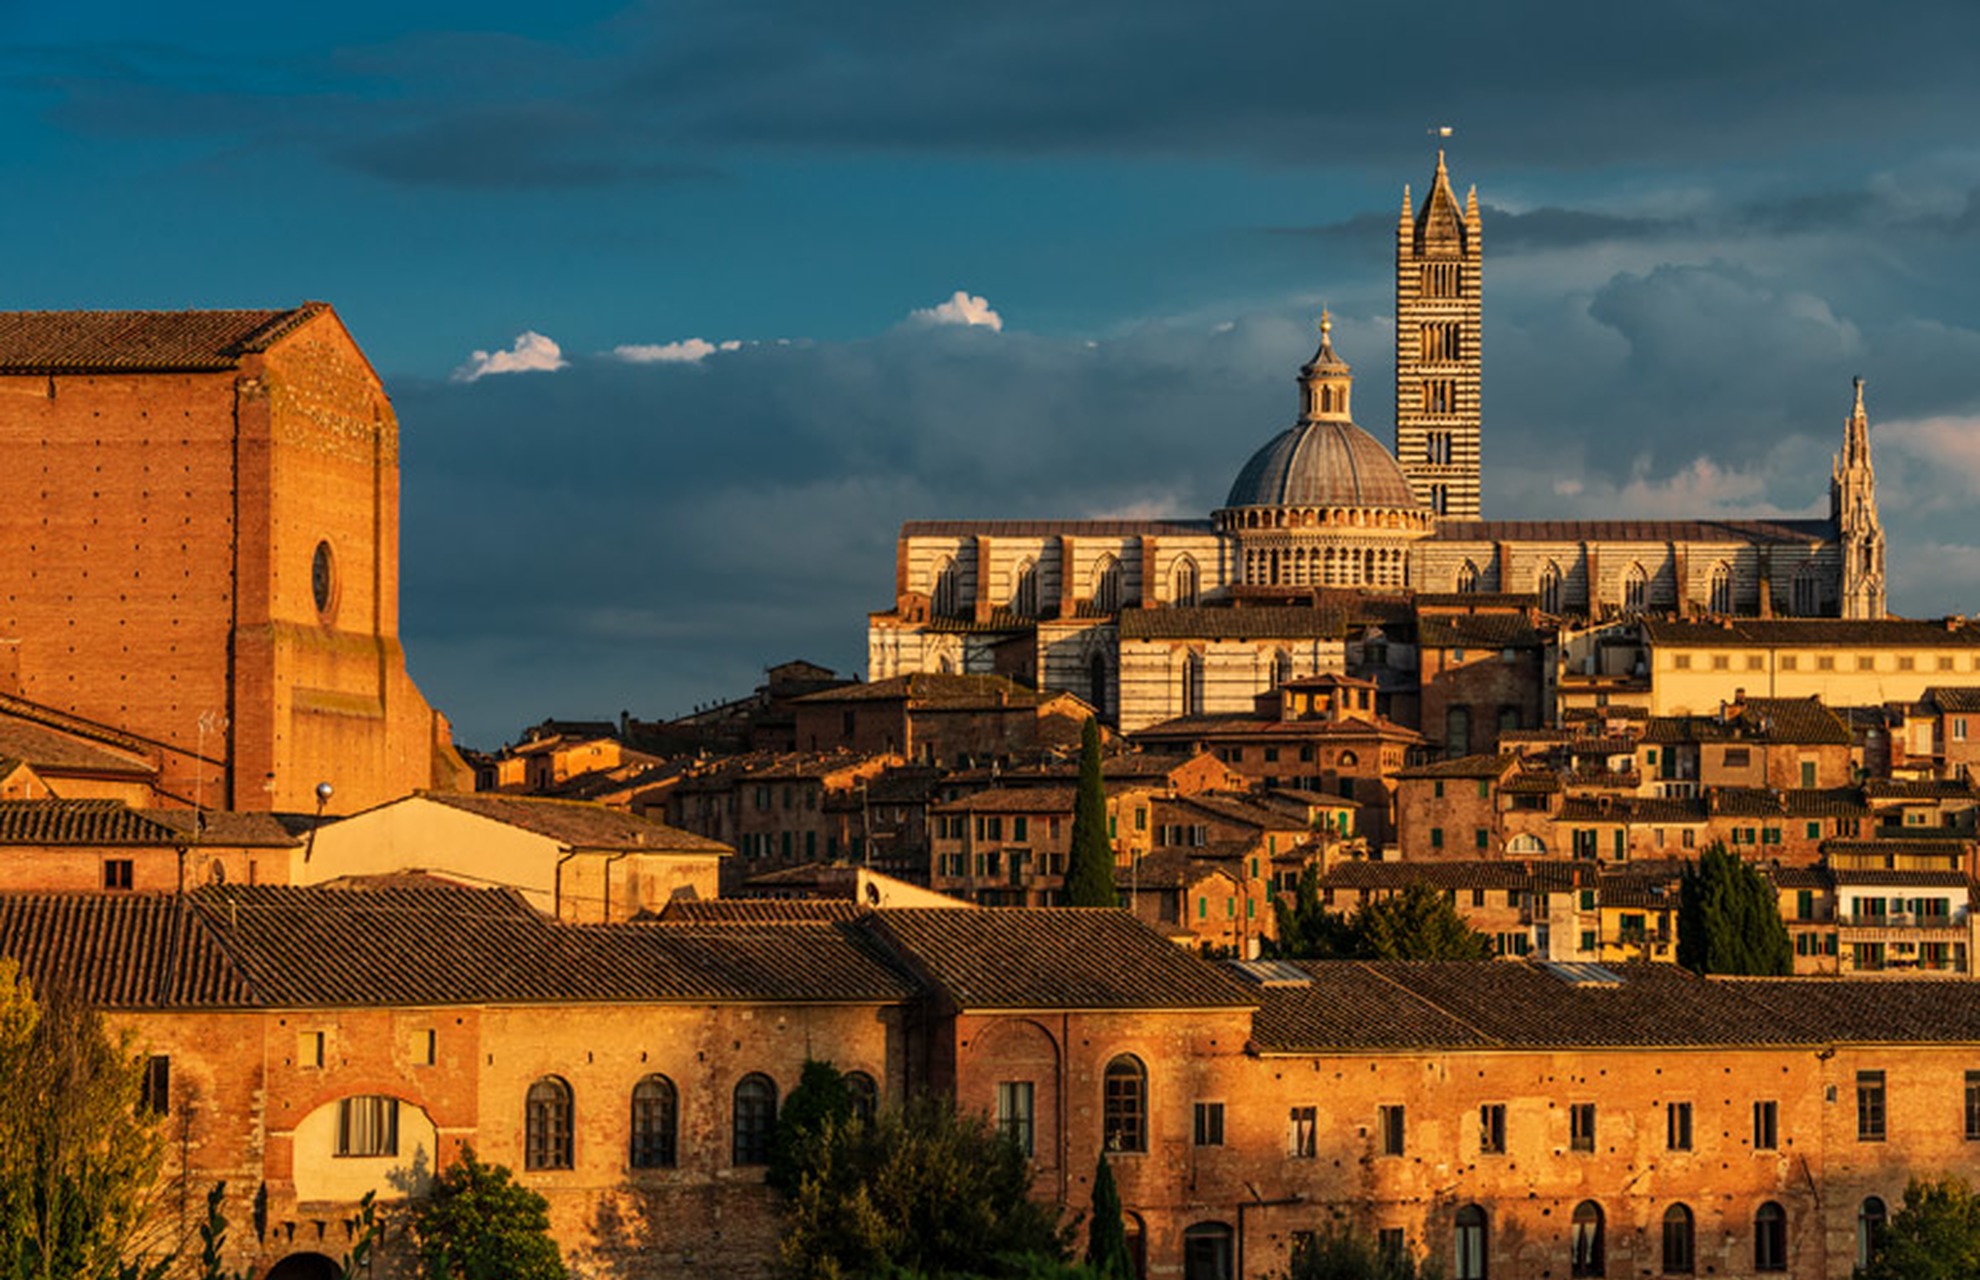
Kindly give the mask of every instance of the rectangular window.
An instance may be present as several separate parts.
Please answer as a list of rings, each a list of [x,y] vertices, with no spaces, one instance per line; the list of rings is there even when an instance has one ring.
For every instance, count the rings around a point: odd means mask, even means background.
[[[1690,1151],[1692,1147],[1692,1103],[1688,1102],[1671,1102],[1667,1109],[1667,1149],[1674,1151]]]
[[[1590,1152],[1595,1151],[1596,1103],[1573,1103],[1570,1108],[1570,1145],[1572,1150]]]
[[[1764,1100],[1753,1103],[1753,1149],[1758,1150],[1778,1150],[1778,1102],[1773,1100]]]
[[[1477,850],[1487,850],[1489,846],[1489,833],[1487,829],[1475,829],[1474,836],[1474,845]]]
[[[395,1156],[398,1152],[398,1132],[399,1104],[396,1098],[379,1095],[364,1095],[340,1099],[338,1105],[335,1155],[339,1157],[368,1157]]]
[[[170,1058],[166,1055],[150,1055],[146,1061],[141,1084],[140,1109],[155,1115],[168,1115],[170,1111]],[[1969,1100],[1972,1096],[1973,1086],[1969,1082]],[[1969,1115],[1971,1115],[1971,1105],[1969,1101]]]
[[[1275,746],[1267,746],[1263,748],[1263,758],[1266,763],[1276,763],[1279,759],[1279,748]]]
[[[1405,1108],[1400,1105],[1378,1107],[1378,1118],[1380,1153],[1386,1156],[1399,1156],[1404,1154],[1406,1129]]]
[[[1821,671],[1833,671],[1835,667],[1835,656],[1826,654],[1816,656],[1816,670]]]
[[[1723,762],[1725,767],[1731,769],[1735,768],[1742,769],[1750,766],[1750,749],[1743,747],[1735,748],[1729,747],[1724,749]]]
[[[1443,830],[1440,828],[1432,828],[1430,831],[1430,847],[1433,849],[1441,849],[1443,846]]]
[[[1220,1147],[1224,1145],[1224,1104],[1220,1102],[1196,1102],[1194,1110],[1194,1143],[1200,1147]]]
[[[1672,655],[1673,670],[1688,670],[1691,665],[1691,655],[1681,653]]]
[[[133,860],[113,858],[103,861],[103,886],[105,890],[129,890],[133,888],[134,872]]]
[[[1967,720],[1963,717],[1952,719],[1952,736],[1954,741],[1963,742],[1967,739]]]
[[[1289,1113],[1288,1153],[1292,1158],[1313,1159],[1317,1154],[1317,1108],[1312,1106],[1293,1107]]]
[[[1965,1073],[1964,1097],[1964,1138],[1969,1141],[1980,1141],[1980,1071],[1969,1071]]]
[[[430,1028],[414,1031],[412,1039],[412,1050],[411,1059],[414,1065],[431,1066],[437,1064],[437,1030]]]
[[[1858,1141],[1881,1142],[1886,1138],[1886,1113],[1885,1074],[1881,1071],[1858,1071],[1856,1083]]]
[[[1013,840],[1020,843],[1028,840],[1028,818],[1024,816],[1013,816],[1012,821],[1012,836]]]
[[[1506,1117],[1504,1104],[1484,1104],[1479,1109],[1479,1151],[1484,1154],[1504,1154],[1506,1147]]]
[[[1028,1156],[1034,1153],[1034,1083],[1030,1081],[1004,1081],[998,1083],[996,1120],[998,1129]]]
[[[1780,655],[1777,661],[1778,668],[1784,672],[1796,670],[1798,660],[1796,655]]]
[[[324,1066],[326,1055],[326,1033],[322,1031],[305,1031],[298,1034],[296,1065],[303,1068],[320,1068]]]

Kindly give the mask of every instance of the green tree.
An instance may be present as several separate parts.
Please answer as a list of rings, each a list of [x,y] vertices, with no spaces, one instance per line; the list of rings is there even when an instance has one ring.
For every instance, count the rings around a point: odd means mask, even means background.
[[[1079,780],[1076,795],[1065,884],[1066,905],[1085,907],[1117,907],[1120,899],[1115,883],[1115,857],[1108,830],[1099,727],[1096,719],[1089,717],[1082,732]]]
[[[1678,911],[1677,961],[1685,967],[1700,974],[1783,975],[1793,973],[1793,951],[1772,884],[1753,866],[1716,843],[1705,850],[1696,864],[1688,864],[1681,878]]]
[[[1282,1280],[1435,1280],[1442,1275],[1441,1269],[1431,1260],[1418,1261],[1408,1250],[1387,1251],[1366,1236],[1338,1223],[1329,1225],[1296,1247]]]
[[[1132,1280],[1132,1264],[1128,1249],[1122,1205],[1110,1165],[1103,1150],[1098,1159],[1094,1182],[1085,1263],[1099,1280]]]
[[[1395,895],[1363,902],[1350,916],[1328,911],[1322,901],[1317,867],[1308,866],[1294,895],[1275,902],[1280,934],[1273,953],[1287,958],[1389,960],[1483,960],[1494,956],[1492,939],[1470,928],[1445,894],[1424,882],[1412,883]]]
[[[766,1176],[768,1184],[790,1194],[797,1190],[801,1174],[809,1159],[809,1148],[818,1141],[828,1124],[844,1126],[854,1118],[853,1096],[842,1073],[828,1062],[808,1059],[802,1067],[799,1084],[788,1096],[776,1122]]]
[[[951,1279],[967,1276],[1014,1278],[1059,1274],[1067,1241],[1052,1212],[1031,1198],[1032,1171],[1028,1157],[981,1114],[959,1115],[950,1099],[925,1096],[879,1111],[870,1123],[841,1124],[828,1119],[808,1148],[798,1188],[789,1205],[779,1254],[788,1271],[807,1280],[913,1275]]]
[[[155,1275],[171,1262],[169,1251],[153,1248],[157,1225],[153,1212],[163,1151],[156,1114],[141,1099],[142,1069],[129,1036],[112,1037],[98,1013],[73,993],[55,985],[37,995],[10,961],[0,962],[0,1277],[10,1280],[92,1280]]]
[[[567,1280],[555,1239],[549,1235],[548,1205],[542,1196],[512,1181],[512,1172],[503,1165],[481,1163],[471,1148],[464,1148],[460,1157],[434,1180],[429,1198],[414,1205],[411,1222],[423,1280]]]
[[[1855,1271],[1860,1280],[1969,1280],[1980,1273],[1980,1199],[1964,1179],[1949,1175],[1933,1180],[1912,1179],[1907,1186],[1902,1207],[1891,1217],[1875,1240],[1869,1265]]]

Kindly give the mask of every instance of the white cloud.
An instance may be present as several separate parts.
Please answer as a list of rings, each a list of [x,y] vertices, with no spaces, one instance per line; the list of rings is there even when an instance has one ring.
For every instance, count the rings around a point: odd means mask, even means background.
[[[974,327],[987,327],[995,331],[1001,331],[1003,324],[1002,318],[991,306],[986,298],[969,294],[962,290],[957,290],[950,299],[934,307],[914,310],[909,316],[913,322],[929,325],[958,325]]]
[[[516,338],[510,349],[491,352],[480,350],[473,351],[468,361],[455,370],[452,376],[455,381],[473,382],[486,375],[507,373],[552,371],[568,367],[558,343],[546,336],[532,331],[525,331]]]
[[[1908,455],[1931,470],[1936,477],[1963,487],[1968,495],[1980,495],[1980,418],[1957,416],[1937,416],[1922,419],[1873,424],[1871,436],[1873,453],[1882,448]]]
[[[727,340],[717,343],[696,337],[663,344],[628,344],[615,347],[611,353],[615,358],[632,363],[660,363],[697,364],[712,354],[739,350],[743,344],[740,340]]]

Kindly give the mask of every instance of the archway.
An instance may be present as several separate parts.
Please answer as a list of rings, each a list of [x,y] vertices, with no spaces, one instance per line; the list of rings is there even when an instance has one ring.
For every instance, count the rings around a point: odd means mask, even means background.
[[[338,1264],[326,1256],[315,1253],[300,1253],[287,1256],[271,1268],[264,1280],[338,1280],[342,1273]]]

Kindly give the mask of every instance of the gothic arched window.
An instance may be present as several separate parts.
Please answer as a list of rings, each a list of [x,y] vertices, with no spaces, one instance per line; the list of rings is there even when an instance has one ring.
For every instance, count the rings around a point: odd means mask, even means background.
[[[737,1166],[766,1164],[769,1159],[777,1109],[777,1091],[774,1082],[761,1073],[751,1073],[738,1082],[733,1093],[733,1164]]]
[[[1092,591],[1091,596],[1096,612],[1111,613],[1120,609],[1121,595],[1121,567],[1119,561],[1111,555],[1104,555],[1095,564],[1092,575]]]
[[[1625,574],[1623,582],[1623,608],[1626,613],[1641,613],[1647,608],[1649,577],[1641,564],[1632,564]]]
[[[1473,562],[1467,560],[1459,571],[1456,584],[1457,591],[1461,593],[1472,593],[1479,590],[1479,570]]]
[[[525,1136],[525,1168],[529,1170],[571,1169],[573,1162],[573,1101],[570,1086],[559,1078],[550,1075],[533,1082],[526,1095]]]
[[[1273,660],[1272,683],[1275,688],[1290,683],[1293,677],[1293,660],[1290,653],[1282,650],[1276,653]]]
[[[1204,705],[1203,692],[1203,682],[1204,672],[1202,655],[1192,652],[1185,656],[1181,674],[1181,714],[1188,716],[1202,714]]]
[[[936,566],[932,579],[931,604],[932,613],[940,617],[955,617],[959,611],[961,591],[961,570],[953,559],[945,557]]]
[[[1542,611],[1549,614],[1557,614],[1561,613],[1563,574],[1557,563],[1550,561],[1542,570],[1538,578],[1537,590]]]
[[[1867,1268],[1870,1264],[1881,1235],[1888,1221],[1888,1211],[1885,1201],[1872,1195],[1861,1202],[1857,1217],[1857,1267]]]
[[[1013,588],[1010,600],[1010,607],[1015,614],[1024,618],[1035,618],[1039,616],[1039,589],[1037,565],[1034,560],[1027,558],[1019,563],[1013,573]]]
[[[1171,603],[1181,606],[1194,606],[1199,603],[1200,587],[1200,575],[1196,562],[1190,556],[1182,556],[1173,566],[1171,580]]]
[[[1112,1152],[1145,1152],[1148,1145],[1148,1098],[1146,1069],[1136,1057],[1123,1054],[1108,1062],[1103,1079],[1103,1142],[1106,1150]]]
[[[1708,605],[1709,611],[1716,614],[1730,614],[1733,610],[1732,571],[1726,563],[1720,562],[1714,566],[1711,572]]]
[[[1795,573],[1792,583],[1792,611],[1797,616],[1810,617],[1819,615],[1821,608],[1821,584],[1819,572],[1812,563],[1804,563]]]
[[[629,1158],[632,1168],[665,1168],[675,1166],[677,1158],[678,1100],[674,1084],[663,1075],[653,1074],[643,1078],[634,1087],[631,1099],[631,1136]]]
[[[845,1072],[844,1080],[851,1103],[854,1116],[862,1122],[871,1123],[878,1108],[878,1084],[872,1076],[862,1071]]]

